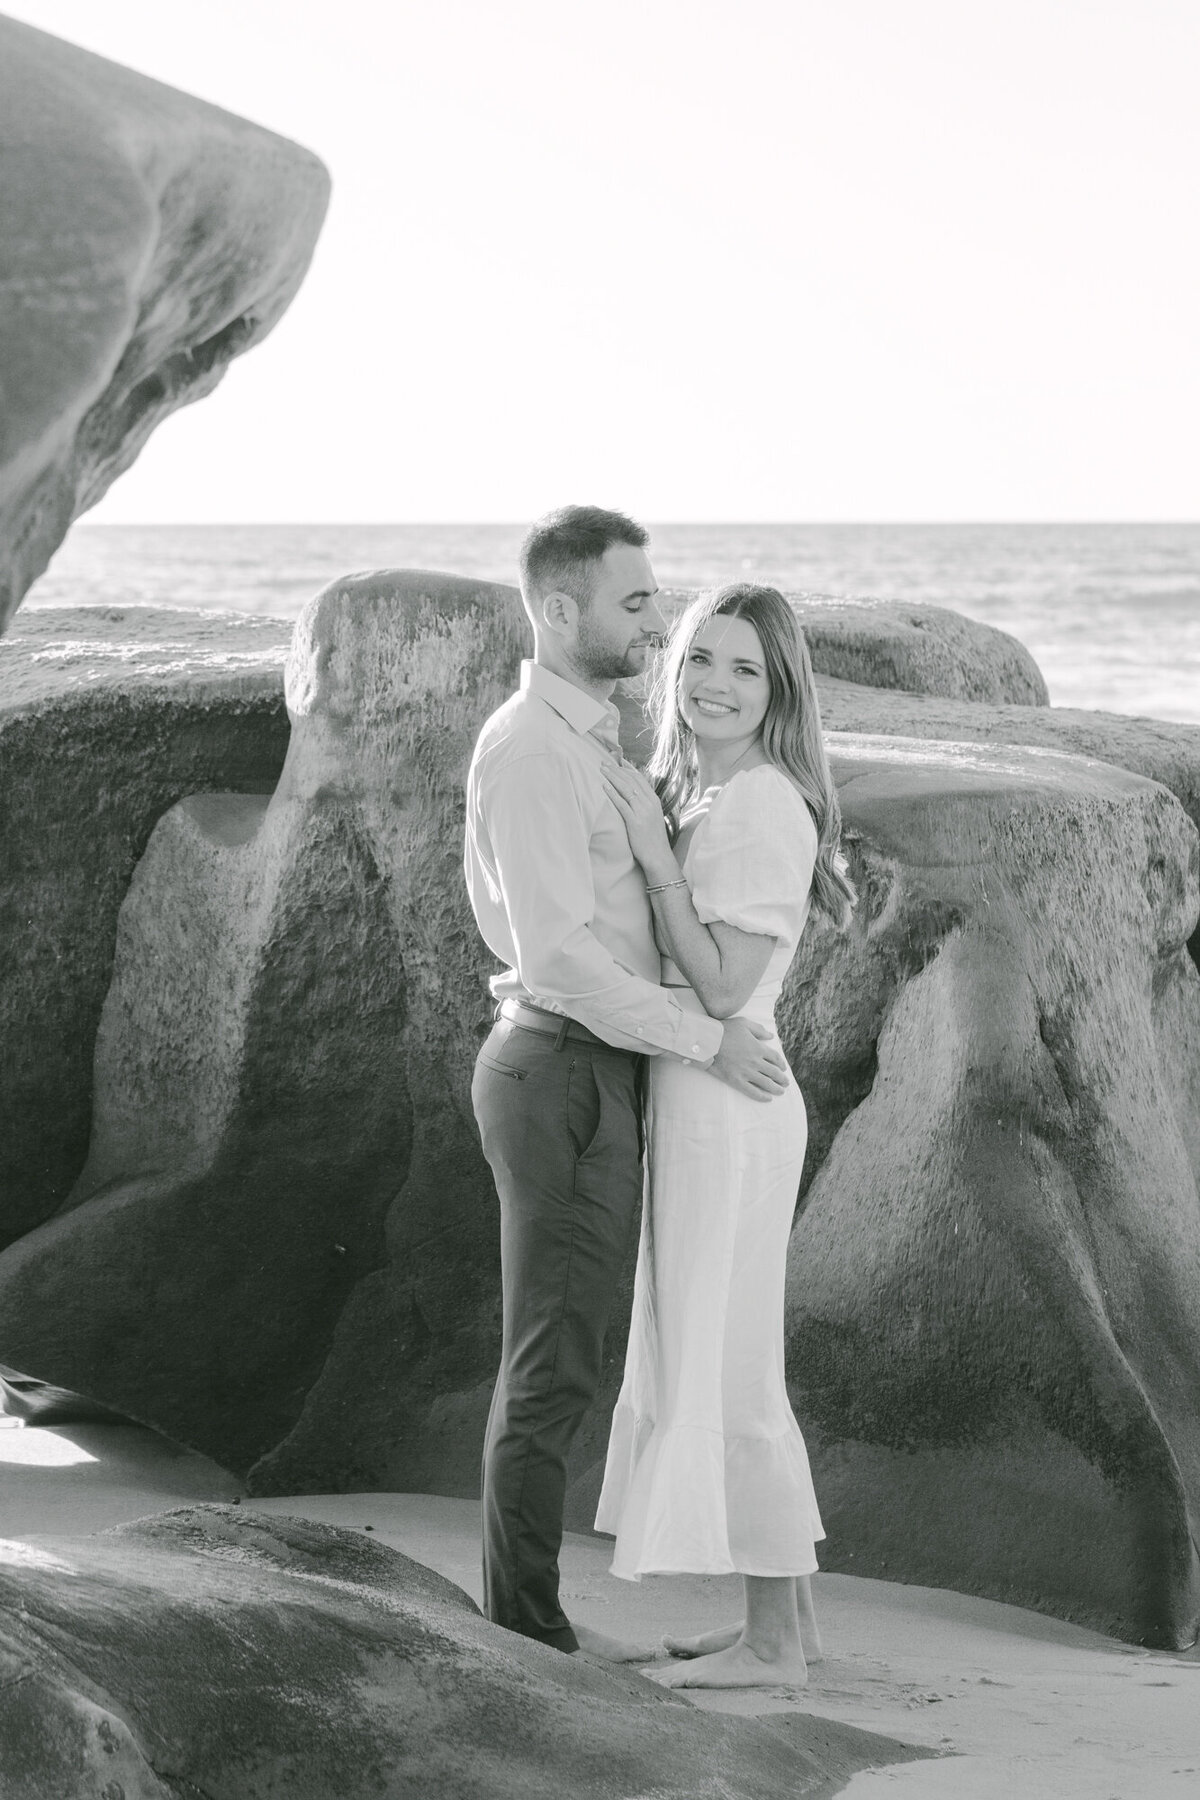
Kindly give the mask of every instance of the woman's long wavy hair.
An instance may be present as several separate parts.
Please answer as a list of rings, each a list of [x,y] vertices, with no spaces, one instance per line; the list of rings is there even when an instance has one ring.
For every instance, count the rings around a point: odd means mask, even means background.
[[[823,742],[818,698],[809,654],[800,626],[784,597],[772,587],[740,582],[698,598],[676,620],[652,681],[648,703],[656,737],[647,770],[662,802],[673,835],[678,831],[680,808],[696,787],[697,771],[694,735],[682,717],[679,698],[688,656],[697,633],[715,617],[742,617],[755,628],[763,649],[770,694],[761,734],[766,757],[792,779],[811,811],[819,838],[812,890],[813,905],[843,929],[858,898],[840,851],[841,814]]]

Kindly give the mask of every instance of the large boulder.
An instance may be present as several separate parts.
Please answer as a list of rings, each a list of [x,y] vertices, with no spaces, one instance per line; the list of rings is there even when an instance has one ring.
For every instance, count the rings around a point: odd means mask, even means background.
[[[147,605],[40,607],[24,607],[0,643],[0,1109],[8,1123],[0,1145],[0,1247],[54,1214],[83,1169],[90,1125],[92,1056],[100,1010],[110,977],[118,909],[156,818],[186,793],[209,790],[271,791],[288,748],[282,669],[292,633],[291,620]],[[927,717],[930,736],[1006,733],[1052,743],[1060,719],[1104,733],[1113,758],[1167,783],[1200,818],[1186,729],[1023,705],[992,707],[860,687],[821,676],[822,705],[833,727],[917,733]],[[640,760],[647,751],[640,701],[622,693],[626,748]],[[957,622],[978,636],[963,650],[975,680],[988,655],[987,628]],[[877,606],[870,614],[886,637],[891,617]],[[516,589],[496,588],[506,606],[517,604]],[[888,708],[873,725],[870,707]]]
[[[1175,795],[1195,825],[1200,829],[1200,726],[1082,709],[967,702],[928,693],[908,693],[825,676],[817,678],[823,724],[827,731],[876,734],[928,740],[1023,744],[1112,764],[1161,783]],[[1196,933],[1189,942],[1192,957],[1200,966],[1200,935]]]
[[[199,794],[177,804],[157,824],[121,909],[112,979],[96,1039],[94,1118],[88,1161],[57,1216],[13,1243],[0,1260],[0,1357],[29,1375],[89,1396],[195,1446],[270,1491],[378,1486],[472,1491],[500,1333],[495,1200],[469,1104],[472,1061],[489,1022],[488,957],[469,917],[461,875],[464,772],[481,719],[511,691],[528,629],[513,592],[444,576],[386,573],[333,583],[299,619],[286,681],[292,740],[275,794]]]
[[[862,905],[848,938],[811,928],[790,977],[780,1018],[809,1106],[812,1138],[790,1275],[789,1371],[818,1472],[834,1565],[994,1594],[1165,1644],[1186,1639],[1198,1613],[1189,1521],[1197,1512],[1200,1088],[1200,978],[1183,947],[1197,920],[1197,834],[1178,799],[1144,776],[1038,744],[1010,746],[835,733],[829,738]],[[461,884],[462,787],[474,733],[512,683],[526,633],[512,590],[436,576],[387,572],[332,584],[300,621],[288,669],[291,748],[275,793],[194,794],[165,813],[128,888],[96,1050],[96,1109],[88,1162],[61,1212],[0,1255],[0,1359],[157,1426],[247,1474],[258,1492],[383,1488],[473,1493],[500,1327],[495,1201],[468,1104],[471,1063],[489,1018],[488,970]],[[622,1356],[627,1290],[618,1299],[600,1398],[576,1444],[570,1519],[585,1524]],[[37,826],[27,825],[22,856],[37,856]]]
[[[4,307],[0,315],[0,365],[4,372],[4,403],[0,420],[0,631],[61,542],[72,519],[99,500],[113,480],[131,465],[156,425],[175,409],[212,392],[232,358],[263,339],[284,312],[307,270],[327,204],[329,178],[315,155],[260,127],[20,23],[0,17],[0,237],[4,244]]]
[[[972,701],[1044,707],[1049,703],[1047,685],[1030,651],[1013,635],[944,607],[893,600],[828,595],[804,591],[787,595],[803,629],[816,672],[863,685]],[[667,589],[662,596],[669,612],[676,612],[695,596],[695,590]]]
[[[867,685],[980,702],[1010,703],[1030,707],[1046,707],[1049,699],[1045,680],[1028,648],[1010,634],[942,607],[887,600],[806,594],[792,595],[792,602],[805,634],[815,671]]]
[[[0,645],[0,1117],[0,1247],[53,1216],[77,1179],[86,1156],[91,1120],[93,1048],[101,1009],[111,978],[118,911],[154,824],[163,811],[190,792],[227,788],[270,793],[279,777],[289,741],[281,668],[292,628],[290,621],[137,607],[22,610]]]
[[[786,1800],[835,1792],[854,1769],[928,1756],[929,1752],[799,1713],[764,1721],[706,1713],[637,1676],[554,1651],[488,1624],[465,1593],[427,1568],[355,1532],[230,1507],[184,1508],[85,1538],[0,1544],[0,1762],[5,1800],[172,1800],[203,1793],[245,1800],[339,1800],[368,1793],[380,1800],[614,1800],[652,1792],[663,1800]]]
[[[1200,976],[1184,948],[1200,909],[1200,839],[1165,788],[1107,765],[1036,749],[844,736],[830,742],[861,904],[849,935],[810,927],[790,974],[780,1015],[782,1033],[810,1111],[811,1140],[805,1196],[789,1254],[787,1350],[793,1397],[807,1436],[827,1529],[825,1566],[978,1592],[1085,1621],[1128,1638],[1178,1648],[1195,1641],[1200,1618],[1200,1102]]]
[[[143,603],[43,607],[34,601],[22,610],[0,643],[0,719],[37,707],[62,706],[95,694],[139,696],[150,691],[183,699],[201,699],[211,708],[227,700],[282,697],[284,664],[294,629],[293,619],[233,611],[167,607]]]

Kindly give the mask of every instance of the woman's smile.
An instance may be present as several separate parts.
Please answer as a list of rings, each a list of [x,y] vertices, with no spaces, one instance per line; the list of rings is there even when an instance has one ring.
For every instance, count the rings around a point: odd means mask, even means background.
[[[761,732],[770,694],[763,649],[755,628],[747,619],[716,617],[699,630],[692,641],[682,672],[680,699],[682,715],[698,741],[706,738],[726,747],[745,739],[747,747]]]

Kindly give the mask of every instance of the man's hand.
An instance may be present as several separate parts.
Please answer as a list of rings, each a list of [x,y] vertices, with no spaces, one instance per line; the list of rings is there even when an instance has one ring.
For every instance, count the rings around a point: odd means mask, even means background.
[[[766,1027],[741,1017],[725,1020],[721,1046],[708,1071],[742,1094],[759,1101],[770,1101],[784,1092],[788,1085],[787,1064],[780,1051],[767,1044],[772,1034]]]

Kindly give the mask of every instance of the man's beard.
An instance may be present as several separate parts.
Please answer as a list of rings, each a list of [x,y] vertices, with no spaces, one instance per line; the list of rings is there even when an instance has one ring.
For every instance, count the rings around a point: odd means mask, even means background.
[[[585,618],[581,623],[575,658],[577,669],[588,681],[597,682],[634,677],[642,674],[649,643],[636,643],[621,650],[591,636]]]

